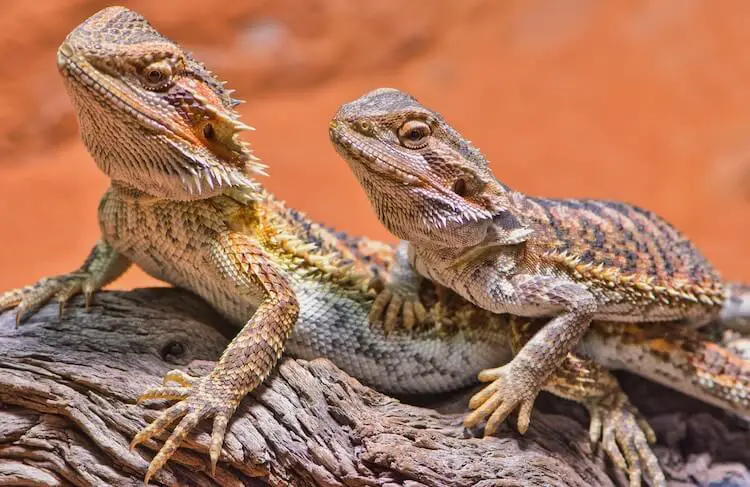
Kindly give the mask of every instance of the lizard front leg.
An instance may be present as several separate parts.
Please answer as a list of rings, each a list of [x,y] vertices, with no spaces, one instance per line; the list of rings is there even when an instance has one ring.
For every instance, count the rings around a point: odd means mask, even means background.
[[[511,362],[501,367],[480,371],[479,381],[492,383],[471,398],[469,405],[474,411],[466,417],[464,424],[468,427],[474,426],[486,418],[485,435],[491,435],[510,412],[520,405],[518,420],[518,431],[524,433],[528,428],[532,408],[536,397],[550,376],[570,351],[574,348],[589,326],[596,309],[595,297],[584,287],[569,281],[550,276],[539,276],[520,274],[506,279],[499,277],[491,281],[487,294],[490,301],[489,306],[481,305],[493,311],[502,311],[504,306],[512,305],[511,311],[520,315],[532,311],[556,311],[560,313],[539,330],[521,349]]]
[[[557,396],[574,401],[585,406],[590,415],[589,437],[592,444],[600,443],[603,450],[616,467],[627,473],[631,487],[640,486],[642,475],[654,487],[665,485],[665,476],[649,444],[656,441],[655,433],[646,420],[629,400],[614,376],[607,370],[592,360],[569,352],[546,383],[543,389]],[[543,319],[530,320],[512,316],[510,323],[511,327],[511,345],[514,353],[518,352],[547,321]]]
[[[94,293],[123,274],[131,264],[129,260],[114,250],[107,242],[100,240],[93,248],[82,266],[76,271],[70,273],[42,279],[36,283],[26,287],[9,291],[0,295],[0,312],[16,307],[16,324],[22,323],[25,318],[39,310],[45,303],[54,298],[59,304],[59,313],[62,314],[66,302],[76,294],[83,293],[86,301],[86,308],[90,307]]]
[[[393,331],[400,319],[403,327],[408,330],[421,323],[425,320],[427,313],[419,298],[419,290],[423,277],[414,270],[409,263],[408,254],[408,242],[402,240],[397,247],[389,279],[379,278],[370,285],[379,292],[372,304],[368,319],[371,326],[381,322],[386,333]]]
[[[139,401],[151,399],[179,399],[177,403],[166,410],[153,422],[138,433],[130,444],[132,448],[160,433],[177,420],[182,418],[169,438],[150,464],[145,477],[146,482],[167,462],[190,431],[204,418],[214,417],[210,453],[211,467],[213,473],[221,451],[228,422],[243,397],[262,383],[280,358],[285,342],[297,320],[299,308],[295,294],[287,280],[274,263],[243,234],[230,233],[218,237],[210,253],[211,267],[216,270],[222,282],[234,287],[241,296],[261,297],[259,306],[252,317],[223,352],[216,366],[207,376],[198,378],[191,377],[180,371],[170,371],[164,378],[165,383],[176,382],[177,386],[154,387],[144,392]]]

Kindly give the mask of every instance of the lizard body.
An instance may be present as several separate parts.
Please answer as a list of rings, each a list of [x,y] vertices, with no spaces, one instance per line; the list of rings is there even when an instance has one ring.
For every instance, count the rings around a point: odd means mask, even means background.
[[[102,237],[79,270],[0,295],[0,310],[16,308],[18,322],[51,299],[63,306],[72,295],[83,292],[89,303],[94,293],[135,264],[154,276],[199,294],[240,330],[207,377],[192,377],[178,370],[167,373],[164,385],[150,387],[141,399],[173,399],[178,401],[134,437],[133,447],[176,426],[145,472],[146,481],[154,476],[199,421],[213,419],[209,468],[216,468],[226,427],[241,398],[265,379],[283,350],[301,358],[328,357],[348,373],[387,393],[423,393],[451,391],[475,382],[477,372],[510,359],[515,339],[540,324],[489,312],[426,280],[417,288],[429,328],[390,333],[367,324],[374,297],[367,284],[374,279],[389,279],[398,253],[391,246],[334,232],[287,207],[255,182],[253,175],[261,169],[247,145],[236,134],[246,128],[232,108],[237,102],[203,65],[160,34],[136,13],[117,6],[99,12],[74,29],[60,48],[57,62],[77,112],[83,140],[95,161],[113,181],[98,208]],[[718,346],[726,366],[709,368],[704,353],[717,347],[688,328],[633,325],[632,329],[613,328],[598,322],[584,338],[583,347],[607,366],[633,368],[637,356],[651,358],[654,380],[684,389],[700,398],[739,413],[749,413],[750,365]],[[664,478],[646,441],[654,438],[607,370],[591,360],[572,355],[546,388],[555,394],[582,402],[592,413],[592,440],[601,440],[608,455],[635,480],[641,477],[641,468],[659,484]],[[678,367],[665,350],[685,357]]]
[[[397,296],[396,305],[377,302],[380,307],[387,306],[386,321],[406,302],[416,301],[402,291],[425,277],[450,288],[474,304],[490,311],[528,317],[550,316],[551,320],[535,334],[527,336],[522,348],[509,364],[480,372],[479,379],[491,383],[471,399],[470,406],[475,409],[464,422],[471,427],[486,419],[485,433],[491,435],[512,410],[519,406],[518,429],[523,433],[527,429],[534,400],[555,369],[575,347],[594,319],[621,322],[677,321],[698,325],[719,317],[726,294],[724,281],[688,239],[657,215],[634,206],[612,201],[537,198],[515,191],[496,179],[483,155],[442,118],[409,95],[394,89],[385,88],[372,91],[341,107],[331,122],[329,132],[335,147],[344,158],[366,192],[379,219],[394,235],[408,242],[408,269],[396,272],[400,280],[386,295]]]

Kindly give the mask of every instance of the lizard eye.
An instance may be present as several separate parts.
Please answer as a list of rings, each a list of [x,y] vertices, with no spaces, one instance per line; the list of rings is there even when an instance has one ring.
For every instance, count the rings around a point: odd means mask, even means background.
[[[161,61],[152,64],[146,67],[143,72],[143,76],[147,84],[154,89],[161,89],[165,87],[170,80],[172,75],[172,68],[167,62]]]
[[[414,149],[419,149],[426,146],[428,137],[431,135],[431,128],[427,123],[417,120],[411,120],[402,125],[398,131],[398,135],[402,145],[407,148]]]

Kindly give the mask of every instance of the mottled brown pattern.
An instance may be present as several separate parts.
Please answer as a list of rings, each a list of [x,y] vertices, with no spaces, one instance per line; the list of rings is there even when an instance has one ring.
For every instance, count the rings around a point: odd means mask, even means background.
[[[526,229],[531,233],[523,241],[523,251],[516,263],[516,273],[558,272],[588,288],[603,303],[653,308],[650,319],[692,318],[702,322],[717,312],[724,299],[724,285],[718,274],[693,244],[674,227],[652,212],[624,203],[608,201],[535,198],[512,190],[495,178],[482,154],[468,142],[436,113],[421,105],[412,97],[396,90],[383,89],[369,93],[354,102],[342,106],[332,122],[331,135],[337,148],[348,161],[366,191],[381,221],[397,236],[410,241],[415,248],[478,248],[498,245],[490,233]],[[399,131],[414,121],[422,122],[430,133],[415,149],[400,139]],[[424,257],[425,260],[456,259],[456,255]],[[481,223],[495,222],[489,230]]]
[[[636,324],[622,324],[607,322],[595,322],[593,326],[596,335],[604,342],[618,342],[616,357],[612,357],[611,363],[629,364],[653,379],[662,374],[678,389],[688,394],[693,390],[708,386],[715,392],[715,397],[708,401],[725,409],[729,403],[744,409],[750,407],[750,363],[722,346],[697,333],[692,329],[677,323],[651,323],[646,327]],[[592,347],[594,361],[599,358]]]
[[[621,202],[535,198],[513,190],[496,179],[483,155],[436,113],[418,103],[412,96],[394,89],[382,87],[340,107],[328,127],[334,147],[343,156],[364,189],[379,219],[395,235],[409,243],[407,270],[399,270],[373,305],[385,310],[386,328],[398,314],[393,310],[403,306],[403,323],[411,322],[415,297],[408,284],[422,276],[454,290],[472,303],[491,311],[529,317],[550,316],[549,322],[526,341],[511,363],[482,371],[478,378],[491,384],[471,398],[470,407],[475,410],[464,421],[470,427],[486,420],[485,434],[492,434],[513,409],[519,408],[518,431],[527,430],[535,396],[578,343],[593,319],[627,322],[673,321],[705,323],[718,316],[725,298],[724,282],[702,255],[678,230],[653,213]]]

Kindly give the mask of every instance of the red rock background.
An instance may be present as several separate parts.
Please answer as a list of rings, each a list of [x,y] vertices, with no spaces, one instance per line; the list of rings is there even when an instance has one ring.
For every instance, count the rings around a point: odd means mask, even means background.
[[[573,0],[479,1],[324,0],[142,1],[125,3],[148,18],[161,31],[188,48],[249,102],[241,108],[247,122],[259,129],[247,137],[271,168],[267,187],[314,218],[351,232],[392,240],[373,215],[361,190],[327,140],[327,122],[338,106],[377,86],[391,86],[405,89],[442,114],[487,154],[499,179],[525,192],[542,195],[623,199],[655,210],[687,233],[729,278],[750,280],[750,96],[750,3],[741,0],[716,2],[688,0],[620,1]],[[78,267],[98,235],[95,210],[106,184],[78,140],[74,115],[55,69],[55,50],[70,29],[108,3],[94,0],[25,1],[5,1],[0,8],[0,281],[0,290]],[[154,282],[133,270],[115,286],[128,287]]]

